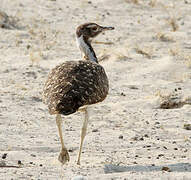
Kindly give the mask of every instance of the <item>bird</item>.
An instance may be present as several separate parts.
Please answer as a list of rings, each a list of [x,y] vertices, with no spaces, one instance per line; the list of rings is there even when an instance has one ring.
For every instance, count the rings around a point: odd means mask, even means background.
[[[91,40],[103,32],[114,29],[114,27],[108,26],[107,27],[99,25],[95,23],[85,23],[77,27],[76,32],[76,41],[79,48],[82,56],[82,60],[72,60],[66,61],[52,69],[49,74],[44,86],[43,91],[43,101],[48,107],[49,113],[52,115],[56,115],[56,122],[58,129],[61,145],[61,151],[58,157],[58,159],[63,165],[70,160],[69,154],[64,142],[62,131],[62,119],[61,115],[67,116],[74,113],[78,111],[84,112],[84,119],[81,131],[81,137],[78,157],[77,164],[80,165],[80,161],[83,143],[86,135],[87,128],[89,117],[89,109],[91,105],[101,102],[105,99],[108,93],[109,89],[109,85],[108,78],[104,69],[98,62],[98,59],[94,50],[91,44]]]

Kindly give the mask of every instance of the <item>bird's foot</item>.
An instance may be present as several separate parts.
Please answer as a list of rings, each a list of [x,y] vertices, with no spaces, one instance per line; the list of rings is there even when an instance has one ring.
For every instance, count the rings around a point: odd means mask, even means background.
[[[80,161],[78,159],[77,164],[78,165],[80,165]]]
[[[58,160],[63,164],[64,164],[68,161],[70,160],[69,154],[66,148],[62,148],[62,149],[59,155]]]

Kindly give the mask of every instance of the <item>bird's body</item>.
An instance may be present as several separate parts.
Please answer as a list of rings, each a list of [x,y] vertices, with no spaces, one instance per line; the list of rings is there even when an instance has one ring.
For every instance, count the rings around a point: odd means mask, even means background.
[[[109,88],[108,79],[106,75],[105,71],[103,67],[97,63],[89,61],[67,61],[55,67],[50,73],[47,81],[44,87],[43,96],[44,101],[48,106],[50,114],[55,114],[60,113],[58,114],[68,115],[74,113],[81,107],[85,105],[89,105],[94,104],[100,102],[104,100],[108,93]]]
[[[62,133],[62,122],[61,115],[68,115],[74,113],[79,110],[80,107],[82,107],[85,113],[85,117],[82,128],[81,137],[80,147],[77,164],[80,164],[80,159],[82,148],[83,141],[86,135],[87,127],[89,116],[87,106],[93,104],[103,101],[106,97],[108,93],[109,88],[108,79],[105,72],[104,68],[99,64],[95,53],[91,45],[90,39],[95,37],[102,32],[106,30],[111,30],[115,28],[111,27],[103,27],[98,25],[94,23],[87,23],[79,26],[76,31],[77,42],[80,50],[83,56],[84,60],[76,61],[67,61],[53,68],[49,75],[44,87],[43,92],[43,99],[44,103],[48,105],[49,113],[52,114],[56,114],[56,121],[58,128],[62,147],[58,160],[63,164],[69,160],[69,155],[67,149],[64,144]]]

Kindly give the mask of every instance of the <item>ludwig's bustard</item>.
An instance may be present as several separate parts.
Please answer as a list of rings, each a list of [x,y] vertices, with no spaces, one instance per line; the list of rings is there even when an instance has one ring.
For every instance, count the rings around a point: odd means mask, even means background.
[[[81,135],[81,139],[79,153],[78,157],[77,164],[80,164],[80,156],[81,154],[83,141],[86,134],[88,119],[89,118],[88,113],[87,105],[94,104],[103,101],[106,97],[108,93],[109,86],[107,77],[103,67],[99,64],[95,53],[90,43],[90,39],[95,37],[102,32],[106,30],[113,30],[113,27],[103,27],[98,25],[94,23],[86,23],[78,27],[76,31],[77,41],[79,48],[85,60],[83,61],[71,61],[65,62],[60,65],[56,66],[50,73],[44,87],[43,92],[43,100],[48,106],[50,114],[56,114],[56,122],[58,127],[62,148],[58,160],[63,164],[69,160],[69,155],[64,143],[62,135],[62,123],[61,114],[66,115],[72,114],[81,109],[85,112],[85,119],[83,123]]]

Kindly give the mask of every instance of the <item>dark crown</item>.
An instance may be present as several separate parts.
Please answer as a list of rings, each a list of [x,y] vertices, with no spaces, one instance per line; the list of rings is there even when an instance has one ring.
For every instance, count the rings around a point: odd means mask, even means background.
[[[80,37],[82,34],[85,38],[89,39],[87,38],[93,38],[95,37],[102,32],[106,30],[112,30],[115,28],[113,27],[103,27],[95,23],[86,23],[84,24],[83,24],[77,27],[76,33],[77,37]]]

